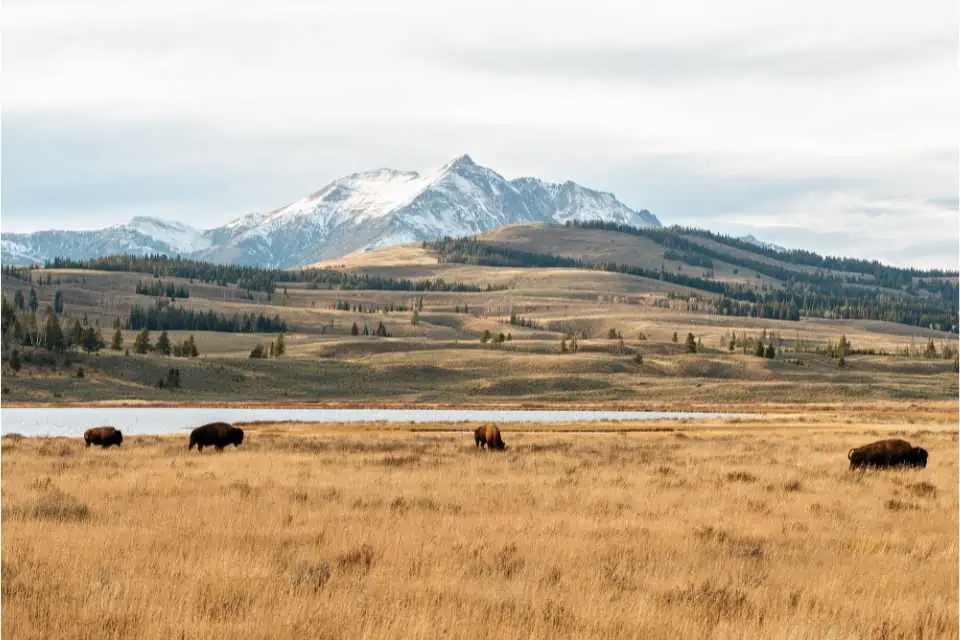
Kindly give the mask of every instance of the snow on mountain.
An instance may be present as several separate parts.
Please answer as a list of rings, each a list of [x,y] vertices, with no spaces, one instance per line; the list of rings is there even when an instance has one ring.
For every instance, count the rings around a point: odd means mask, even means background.
[[[781,252],[787,252],[786,248],[780,245],[773,243],[763,241],[750,234],[738,237],[738,239],[762,248],[775,250]]]
[[[2,262],[9,264],[29,264],[64,256],[76,259],[87,259],[107,255],[123,253],[142,254],[153,253],[190,255],[211,245],[202,232],[181,223],[145,217],[135,217],[128,224],[116,225],[95,231],[64,231],[50,230],[31,233],[2,233]]]
[[[191,253],[209,248],[212,244],[202,231],[178,222],[161,220],[156,218],[139,216],[133,218],[129,224],[117,226],[138,232],[170,247],[174,252],[184,254]]]
[[[313,194],[271,212],[248,214],[217,228],[202,231],[180,223],[144,217],[98,231],[48,231],[29,234],[3,234],[3,262],[30,262],[64,255],[79,259],[114,253],[162,252],[218,262],[289,268],[358,251],[449,236],[477,234],[503,225],[532,222],[563,223],[569,220],[603,220],[641,227],[660,226],[659,220],[647,210],[632,210],[609,193],[592,190],[568,181],[559,185],[534,178],[508,179],[462,155],[429,174],[389,169],[360,172],[337,179]]]

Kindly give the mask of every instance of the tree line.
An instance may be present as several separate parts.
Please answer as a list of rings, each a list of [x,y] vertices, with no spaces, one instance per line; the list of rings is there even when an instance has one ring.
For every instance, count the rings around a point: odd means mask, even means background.
[[[159,280],[156,280],[145,283],[139,280],[136,286],[136,294],[158,297],[166,297],[171,299],[182,298],[182,299],[189,298],[189,289],[183,285],[177,285],[173,283],[164,283]]]
[[[206,311],[192,310],[168,304],[159,304],[149,307],[135,305],[131,308],[126,323],[126,328],[133,330],[178,330],[211,331],[238,333],[278,333],[287,331],[287,324],[277,315],[270,317],[262,313],[237,313],[230,315],[223,314],[210,310]]]
[[[495,289],[489,286],[485,288],[461,283],[449,283],[442,279],[420,280],[399,279],[363,274],[354,274],[328,269],[272,269],[249,266],[219,264],[158,254],[146,255],[133,255],[123,254],[83,260],[60,258],[46,261],[45,268],[94,269],[98,270],[149,273],[155,278],[176,277],[224,286],[232,284],[243,290],[272,293],[279,283],[305,283],[308,288],[316,289],[427,291],[476,292]]]

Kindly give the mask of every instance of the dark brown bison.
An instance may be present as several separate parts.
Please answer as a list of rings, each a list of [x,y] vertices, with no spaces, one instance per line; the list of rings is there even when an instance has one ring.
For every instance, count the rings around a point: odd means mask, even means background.
[[[875,467],[879,468],[900,466],[925,467],[927,463],[928,452],[920,447],[915,447],[905,440],[897,439],[889,439],[876,442],[849,450],[848,455],[851,469],[867,467]]]
[[[188,450],[197,445],[199,453],[206,446],[213,446],[220,452],[228,445],[240,446],[245,436],[243,430],[226,423],[218,422],[204,425],[195,429],[191,432]]]
[[[113,445],[122,446],[123,438],[121,431],[111,426],[104,426],[89,429],[84,432],[84,440],[87,447],[94,445],[98,445],[107,448]]]
[[[506,446],[502,439],[500,431],[497,426],[490,424],[479,426],[475,431],[475,442],[477,447],[488,447],[489,449],[504,450]]]

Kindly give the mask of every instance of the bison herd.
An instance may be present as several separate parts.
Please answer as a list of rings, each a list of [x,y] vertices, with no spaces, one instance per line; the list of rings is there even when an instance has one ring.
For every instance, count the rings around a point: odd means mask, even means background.
[[[220,452],[228,445],[240,446],[244,438],[244,430],[222,422],[204,425],[193,430],[190,435],[188,450],[192,450],[196,445],[198,452],[202,453],[203,448],[211,446]],[[123,436],[121,431],[111,426],[103,426],[86,430],[83,437],[87,447],[94,445],[99,445],[105,449],[113,445],[121,446],[123,440]]]
[[[928,453],[924,448],[912,446],[908,441],[900,439],[886,439],[848,450],[849,469],[909,467],[925,468],[927,464]],[[216,422],[200,426],[190,433],[188,451],[196,447],[201,454],[204,447],[213,447],[219,452],[231,444],[238,448],[244,441],[244,430],[223,422]],[[111,426],[105,426],[88,429],[83,435],[86,446],[98,445],[104,448],[122,445],[123,436],[121,431]],[[474,431],[475,447],[501,451],[506,449],[500,430],[495,424],[484,424]]]

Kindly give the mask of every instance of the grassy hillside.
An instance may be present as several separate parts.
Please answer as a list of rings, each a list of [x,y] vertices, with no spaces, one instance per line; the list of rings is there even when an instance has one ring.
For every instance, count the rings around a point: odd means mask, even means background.
[[[592,268],[503,266],[437,262],[441,252],[417,245],[351,255],[336,264],[345,274],[326,270],[298,272],[293,281],[280,280],[286,272],[248,270],[231,272],[200,264],[139,261],[128,265],[158,271],[158,275],[115,270],[123,261],[104,261],[111,270],[67,268],[4,272],[3,401],[28,403],[109,401],[188,402],[218,401],[500,403],[640,406],[729,405],[744,403],[873,401],[892,398],[947,399],[957,396],[956,334],[877,319],[802,318],[798,321],[717,313],[722,295],[660,279]],[[663,241],[611,230],[529,226],[504,228],[480,238],[484,246],[578,260],[637,265],[646,268],[664,259]],[[151,325],[150,342],[154,347],[163,328],[175,345],[193,336],[200,354],[196,359],[136,352],[134,319],[158,305],[229,319],[251,314],[277,320],[286,326],[284,355],[251,360],[250,351],[277,341],[276,333],[206,331],[195,326]],[[86,353],[68,340],[77,324],[100,334],[109,346],[116,326],[121,326],[121,349]],[[726,266],[713,262],[714,278],[747,291],[755,277],[733,265],[744,260],[734,255]],[[60,305],[56,317],[68,348],[62,353],[43,348],[48,309]],[[458,290],[414,290],[423,281],[457,283]],[[180,389],[158,388],[171,369],[179,369]],[[172,301],[143,291],[174,289],[190,296]],[[798,284],[780,281],[756,287],[757,294],[794,286]],[[772,359],[755,355],[760,342],[773,348]],[[11,358],[16,347],[20,369],[13,370]],[[847,344],[842,362],[838,350],[842,339]],[[192,277],[166,275],[173,268]],[[759,254],[750,259],[769,261],[773,258]],[[33,294],[38,312],[29,312]],[[776,269],[797,267],[785,261]]]

